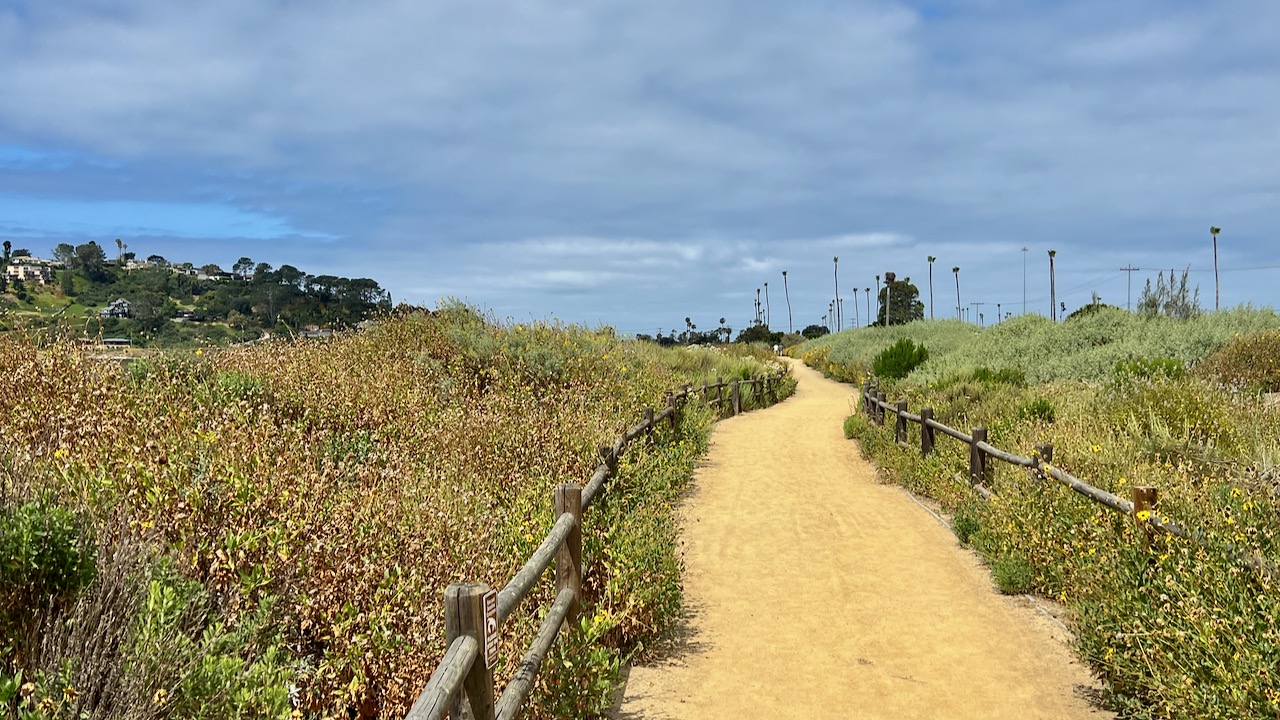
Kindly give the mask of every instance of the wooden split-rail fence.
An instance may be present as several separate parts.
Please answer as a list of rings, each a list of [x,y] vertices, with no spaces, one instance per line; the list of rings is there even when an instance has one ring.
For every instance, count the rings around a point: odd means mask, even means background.
[[[992,475],[989,458],[1025,468],[1037,478],[1051,478],[1090,500],[1118,513],[1132,516],[1140,529],[1143,546],[1149,546],[1153,533],[1159,532],[1196,542],[1207,548],[1216,547],[1204,534],[1160,516],[1157,511],[1158,490],[1151,486],[1134,486],[1132,499],[1127,499],[1088,483],[1052,464],[1053,447],[1051,443],[1037,444],[1030,458],[996,448],[987,442],[987,428],[977,427],[969,434],[935,421],[933,408],[923,407],[918,414],[910,413],[905,399],[892,404],[873,378],[868,378],[861,389],[863,412],[876,424],[884,426],[887,413],[895,414],[895,440],[899,447],[908,450],[913,448],[908,439],[908,423],[920,425],[920,453],[926,457],[934,451],[938,432],[969,445],[968,485],[987,501],[996,496],[986,485]],[[1280,576],[1273,567],[1258,555],[1244,553],[1229,545],[1224,550],[1237,562],[1251,571],[1273,578]]]
[[[610,446],[600,447],[601,462],[585,485],[566,483],[557,487],[552,498],[557,519],[535,552],[500,591],[492,591],[487,584],[471,582],[452,584],[445,591],[446,652],[408,714],[407,720],[434,720],[446,716],[479,720],[511,720],[518,717],[533,687],[539,669],[562,627],[577,620],[581,605],[583,515],[616,472],[619,458],[633,441],[652,432],[664,422],[675,428],[683,402],[699,399],[718,410],[720,417],[741,414],[747,387],[767,403],[777,402],[781,374],[726,382],[721,378],[714,384],[703,383],[701,388],[686,384],[677,392],[667,392],[663,409],[644,408],[641,422],[631,427]],[[555,567],[555,597],[531,644],[501,695],[496,699],[491,659],[502,627],[553,563]]]

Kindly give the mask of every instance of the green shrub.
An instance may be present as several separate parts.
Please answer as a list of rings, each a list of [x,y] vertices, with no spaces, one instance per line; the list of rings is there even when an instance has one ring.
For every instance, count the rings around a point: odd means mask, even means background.
[[[972,372],[972,379],[985,385],[1009,385],[1017,387],[1026,387],[1026,376],[1023,371],[1013,368],[1004,368],[994,371],[985,367],[979,367]]]
[[[1198,377],[1244,389],[1265,392],[1280,392],[1280,331],[1265,331],[1235,338],[1195,366],[1195,373]]]
[[[881,378],[896,379],[904,378],[928,359],[928,350],[922,345],[918,345],[909,338],[901,338],[893,345],[882,351],[875,359],[873,366],[874,373]]]
[[[1052,402],[1046,398],[1042,397],[1036,397],[1019,408],[1019,419],[1038,421],[1046,423],[1054,423],[1056,414],[1055,408]]]
[[[1032,567],[1025,559],[1010,555],[1005,555],[995,559],[992,565],[992,575],[998,589],[1005,594],[1021,594],[1030,591],[1033,586],[1034,575]]]
[[[843,424],[844,435],[846,439],[850,439],[856,436],[859,425],[862,421],[861,415],[855,414],[846,418]]]
[[[210,720],[233,717],[288,718],[292,710],[287,686],[297,671],[271,627],[273,602],[266,598],[254,612],[242,618],[240,627],[230,628],[211,618],[213,600],[201,584],[181,578],[168,562],[162,562],[151,571],[143,606],[135,619],[130,646],[125,649],[127,675],[144,686],[168,689],[156,697],[168,716]]]
[[[1116,377],[1143,378],[1161,377],[1172,378],[1181,378],[1186,376],[1186,366],[1180,359],[1169,357],[1155,357],[1151,358],[1132,358],[1120,361],[1115,366],[1114,373]]]
[[[1142,436],[1172,439],[1184,439],[1202,445],[1209,445],[1225,449],[1234,447],[1237,437],[1235,422],[1231,409],[1204,383],[1191,378],[1173,378],[1162,375],[1155,375],[1146,379],[1125,379],[1112,384],[1109,389],[1113,427],[1130,432],[1137,430]]]
[[[15,604],[35,607],[51,596],[65,596],[73,594],[91,582],[95,572],[95,548],[89,533],[71,511],[46,501],[32,501],[16,507],[0,510],[0,601],[4,605]]]
[[[968,545],[971,539],[980,529],[980,515],[978,509],[971,503],[966,503],[958,507],[952,518],[952,529],[961,544]]]

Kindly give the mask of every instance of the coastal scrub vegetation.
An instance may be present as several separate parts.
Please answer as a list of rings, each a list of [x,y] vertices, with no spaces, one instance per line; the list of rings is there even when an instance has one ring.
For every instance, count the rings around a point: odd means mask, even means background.
[[[1159,489],[1158,516],[1189,528],[1199,542],[1158,534],[1148,538],[1132,518],[1111,512],[1059,485],[997,461],[988,485],[997,495],[991,502],[980,500],[966,485],[968,447],[940,436],[936,452],[926,458],[897,448],[891,427],[879,427],[858,414],[846,421],[846,431],[890,480],[937,499],[951,514],[956,536],[988,560],[996,586],[1006,592],[1030,592],[1063,605],[1080,653],[1104,683],[1106,704],[1127,718],[1275,717],[1280,714],[1280,493],[1280,414],[1270,394],[1280,388],[1280,317],[1271,311],[1246,308],[1177,318],[1102,308],[1059,323],[1027,315],[984,329],[949,320],[853,331],[812,341],[794,351],[830,376],[860,384],[877,355],[904,337],[929,346],[929,358],[902,379],[880,381],[890,400],[907,399],[910,408],[933,407],[938,421],[962,430],[985,426],[992,446],[1029,456],[1041,442],[1053,444],[1053,464],[1104,490],[1129,498],[1137,485]]]
[[[678,385],[785,371],[765,354],[742,356],[711,348],[668,348],[618,339],[611,330],[496,321],[462,305],[446,304],[437,311],[393,313],[367,328],[316,342],[271,341],[221,350],[171,351],[124,365],[92,359],[73,343],[45,334],[1,336],[0,530],[0,715],[22,718],[366,718],[403,716],[444,652],[442,593],[450,582],[475,579],[500,587],[530,555],[552,522],[551,492],[561,482],[587,480],[606,445]],[[676,428],[659,428],[652,443],[636,443],[585,520],[585,605],[581,626],[558,641],[554,660],[546,662],[530,717],[585,716],[605,708],[622,660],[651,647],[681,610],[674,505],[706,443],[713,410],[693,401]],[[505,626],[498,677],[509,679],[551,593],[546,583]]]

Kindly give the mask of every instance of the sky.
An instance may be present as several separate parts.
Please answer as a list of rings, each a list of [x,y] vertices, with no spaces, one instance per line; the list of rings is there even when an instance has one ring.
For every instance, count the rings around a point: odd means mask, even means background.
[[[835,292],[837,263],[846,326],[866,321],[866,292],[886,270],[912,279],[929,311],[928,256],[934,256],[933,312],[955,317],[957,266],[961,306],[987,324],[999,313],[1048,312],[1048,250],[1055,250],[1057,295],[1070,312],[1093,298],[1124,306],[1159,269],[1189,269],[1206,308],[1214,305],[1212,225],[1223,229],[1217,242],[1222,306],[1280,304],[1280,23],[1280,4],[1271,0],[1200,2],[1185,0],[723,1],[306,0],[0,0],[0,238],[45,257],[57,243],[95,240],[111,253],[118,237],[137,255],[230,266],[240,256],[321,274],[374,278],[398,301],[430,306],[452,296],[515,322],[546,319],[646,333],[726,322],[737,331],[754,320],[757,289],[766,294],[774,330],[821,323]]]

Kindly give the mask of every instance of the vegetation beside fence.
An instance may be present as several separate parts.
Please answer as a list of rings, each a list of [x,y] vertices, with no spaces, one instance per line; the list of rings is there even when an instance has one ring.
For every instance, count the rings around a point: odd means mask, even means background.
[[[781,371],[777,364],[706,348],[667,349],[616,339],[611,332],[541,324],[499,324],[459,305],[387,318],[372,328],[316,343],[271,342],[211,353],[175,352],[122,367],[92,360],[73,344],[12,336],[0,338],[0,409],[0,539],[6,557],[34,558],[38,573],[17,564],[0,569],[0,715],[64,718],[395,717],[405,714],[446,648],[441,599],[448,584],[460,578],[507,579],[519,569],[555,519],[548,499],[558,483],[591,477],[601,446],[613,443],[644,406],[664,407],[664,391],[721,377],[728,381]],[[673,503],[703,450],[713,413],[694,402],[674,427],[665,424],[619,459],[609,491],[593,504],[583,529],[583,596],[591,602],[539,675],[529,718],[588,714],[606,703],[620,662],[628,653],[643,652],[681,608]],[[513,613],[500,645],[500,681],[510,678],[539,624],[536,615]],[[550,604],[550,583],[531,589],[527,607]],[[761,402],[748,390],[743,403]]]
[[[551,499],[556,519],[536,550],[500,590],[483,583],[451,583],[444,595],[447,650],[407,717],[413,720],[435,720],[443,717],[510,720],[524,714],[526,702],[561,631],[566,630],[569,653],[560,648],[560,661],[551,663],[553,674],[596,674],[601,670],[582,663],[580,658],[609,648],[590,646],[601,639],[599,624],[609,616],[584,617],[595,599],[583,582],[592,558],[584,558],[582,533],[588,508],[605,505],[606,531],[615,531],[631,522],[631,512],[621,516],[609,512],[610,488],[607,483],[618,474],[618,465],[634,442],[652,441],[654,433],[664,426],[674,430],[692,406],[723,416],[740,414],[747,405],[772,404],[791,392],[795,384],[784,372],[741,380],[705,382],[698,388],[687,384],[678,392],[667,393],[663,409],[644,408],[640,421],[626,430],[612,445],[600,447],[601,462],[586,484],[566,483],[557,487]],[[501,693],[496,696],[495,671],[514,662],[486,657],[484,648],[498,636],[543,575],[554,563],[555,579],[551,603],[542,609],[524,611],[524,615],[541,617],[539,629]],[[564,705],[561,695],[555,717],[586,717],[600,711],[617,678],[588,678],[589,703]],[[627,602],[652,591],[638,585],[623,593]],[[665,580],[678,582],[679,567],[674,562],[665,568]],[[643,558],[613,554],[612,563],[632,563]],[[678,598],[669,596],[667,604],[678,607]],[[756,403],[744,402],[749,394],[758,399]],[[667,497],[667,511],[675,498]],[[608,562],[610,558],[596,557],[597,561]]]
[[[984,355],[966,346],[937,352],[925,332],[912,336],[929,348],[930,357],[903,380],[884,383],[888,416],[883,427],[860,412],[847,420],[846,430],[891,480],[941,501],[958,538],[982,553],[997,585],[1006,592],[1033,592],[1066,606],[1082,655],[1105,682],[1107,704],[1131,718],[1274,717],[1280,714],[1280,596],[1275,569],[1280,562],[1280,414],[1261,393],[1262,384],[1226,384],[1219,368],[1274,367],[1280,356],[1264,354],[1270,330],[1239,336],[1203,326],[1194,333],[1225,338],[1187,359],[1121,356],[1102,377],[1082,382],[1074,372],[1035,383],[1022,368],[986,364],[1019,350],[1018,345]],[[921,454],[922,426],[910,417],[923,415],[930,406],[935,421],[971,438],[979,427],[987,431],[979,489],[971,483],[972,445],[935,428],[934,452]],[[857,352],[872,359],[893,339],[857,330],[841,342],[862,345]],[[1138,486],[1157,490],[1155,507],[1133,509]],[[896,423],[898,402],[906,402],[906,438]],[[1012,464],[996,460],[998,449],[1030,463]],[[974,334],[973,344],[987,343],[991,329]],[[1158,531],[1157,524],[1178,528],[1185,537]],[[949,354],[945,372],[929,366]],[[1186,342],[1175,338],[1160,341],[1168,347]],[[1074,336],[1085,332],[1077,327],[1060,330]],[[1075,367],[1068,358],[1054,366]],[[959,357],[981,358],[960,365]]]

